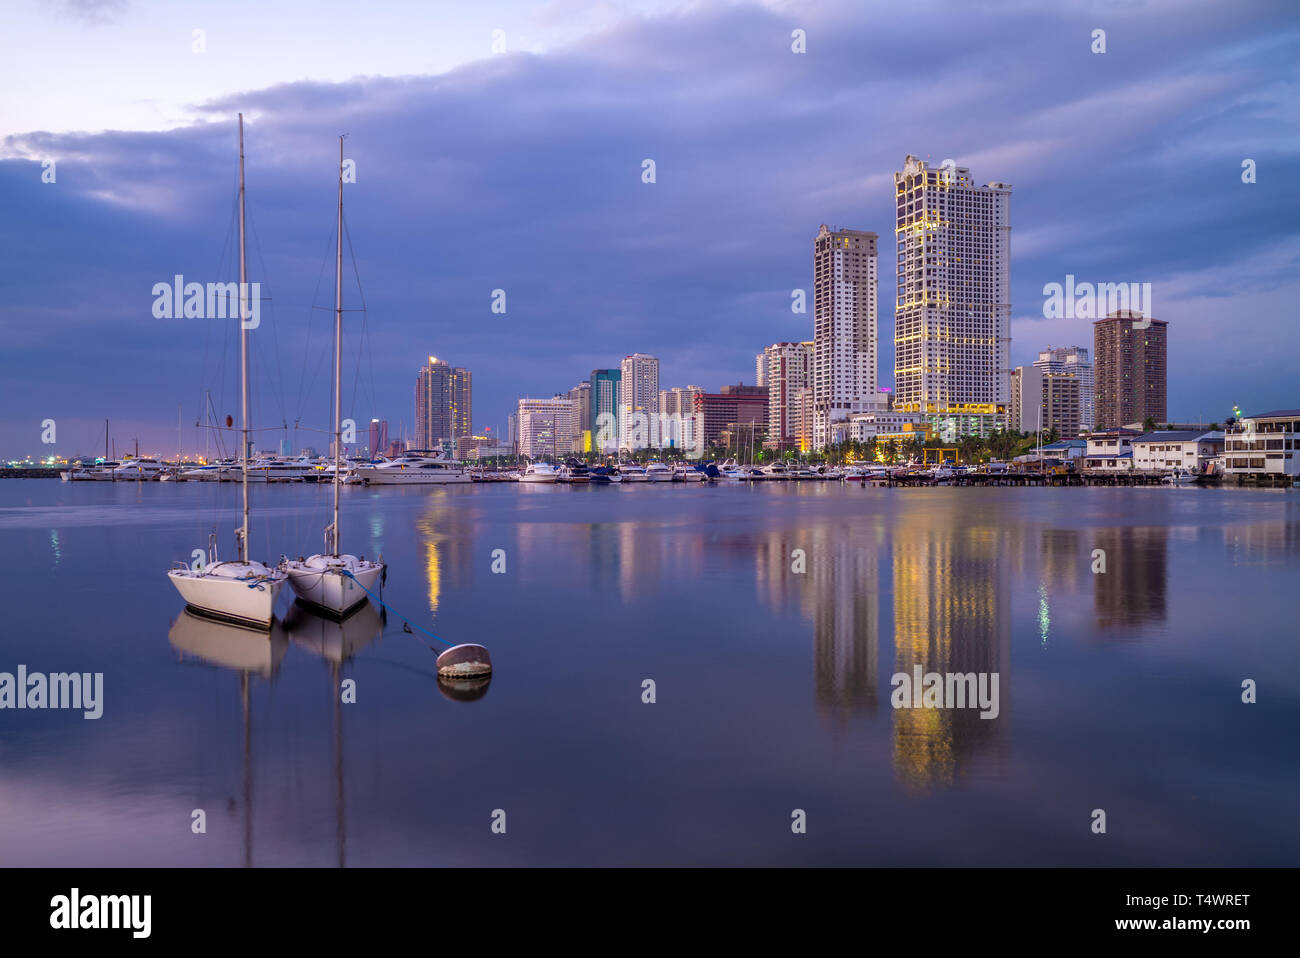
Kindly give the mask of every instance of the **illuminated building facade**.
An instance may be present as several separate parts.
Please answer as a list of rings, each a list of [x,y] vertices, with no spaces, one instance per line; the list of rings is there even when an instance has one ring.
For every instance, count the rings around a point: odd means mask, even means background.
[[[964,435],[986,435],[1007,425],[1010,394],[1010,342],[1009,209],[1011,186],[996,182],[976,187],[967,168],[947,165],[939,168],[908,154],[902,171],[895,173],[896,199],[897,279],[895,318],[895,407],[923,413],[946,442]]]

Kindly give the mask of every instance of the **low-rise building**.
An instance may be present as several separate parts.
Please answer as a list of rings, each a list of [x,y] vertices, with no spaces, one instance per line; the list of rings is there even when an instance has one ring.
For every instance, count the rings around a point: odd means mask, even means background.
[[[1087,439],[1087,446],[1083,460],[1083,472],[1104,475],[1109,474],[1130,473],[1133,467],[1133,453],[1132,440],[1141,435],[1139,430],[1120,427],[1092,432]]]
[[[1225,477],[1237,483],[1288,480],[1293,482],[1300,477],[1300,409],[1283,409],[1245,417],[1230,425],[1226,432],[1223,462]]]
[[[1133,469],[1139,472],[1166,473],[1178,469],[1196,473],[1204,472],[1208,464],[1223,452],[1225,436],[1222,431],[1176,430],[1148,432],[1133,439],[1131,443],[1133,454]]]

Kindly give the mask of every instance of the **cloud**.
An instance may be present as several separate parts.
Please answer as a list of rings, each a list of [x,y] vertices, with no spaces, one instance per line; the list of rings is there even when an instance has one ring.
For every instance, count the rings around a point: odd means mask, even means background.
[[[1012,183],[1013,357],[1031,356],[1059,334],[1036,321],[1043,284],[1071,273],[1093,281],[1152,281],[1171,329],[1171,416],[1184,404],[1294,405],[1294,372],[1279,352],[1265,351],[1244,383],[1223,356],[1246,357],[1251,339],[1216,344],[1212,317],[1247,313],[1254,342],[1294,344],[1286,296],[1300,202],[1287,186],[1299,172],[1294,142],[1274,125],[1293,123],[1296,35],[1282,33],[1284,6],[1263,4],[1257,17],[1239,18],[1229,3],[1203,3],[1172,24],[1161,6],[1109,10],[1110,54],[1091,55],[1077,9],[948,10],[918,33],[914,9],[728,5],[609,20],[610,26],[544,55],[509,53],[434,76],[362,76],[343,83],[292,82],[193,105],[194,124],[155,133],[25,134],[0,141],[0,191],[9,213],[0,227],[10,258],[10,351],[0,448],[27,451],[31,423],[45,417],[157,419],[156,448],[174,446],[176,402],[193,418],[210,388],[221,403],[233,396],[229,330],[199,320],[153,320],[150,287],[179,273],[199,281],[232,278],[236,111],[245,112],[251,271],[270,293],[266,326],[254,336],[258,421],[320,426],[326,415],[325,379],[311,376],[328,345],[330,282],[337,134],[358,171],[344,198],[366,304],[364,361],[345,375],[354,415],[410,422],[415,367],[432,352],[475,371],[475,423],[501,423],[518,395],[548,396],[637,350],[660,355],[662,386],[751,380],[754,353],[772,341],[811,338],[811,315],[790,313],[790,289],[811,287],[811,245],[820,222],[880,233],[881,382],[892,381],[893,174],[908,152],[970,166],[976,180]],[[1241,157],[1259,160],[1259,183],[1240,183]],[[349,358],[361,342],[361,315],[348,313]],[[41,184],[40,158],[58,159],[58,184]],[[793,26],[807,30],[808,54],[789,51]],[[491,290],[507,290],[508,313],[490,313]],[[656,161],[657,183],[641,183],[643,159]],[[354,307],[361,297],[350,274],[344,294]]]

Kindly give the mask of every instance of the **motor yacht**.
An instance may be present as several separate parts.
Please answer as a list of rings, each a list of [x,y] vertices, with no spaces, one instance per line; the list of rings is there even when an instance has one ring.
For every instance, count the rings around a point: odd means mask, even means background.
[[[526,483],[553,483],[557,481],[557,470],[551,463],[539,461],[529,464],[518,481]]]
[[[470,472],[459,462],[432,451],[412,450],[402,456],[371,465],[360,467],[355,471],[366,484],[431,484],[468,483],[472,481]]]

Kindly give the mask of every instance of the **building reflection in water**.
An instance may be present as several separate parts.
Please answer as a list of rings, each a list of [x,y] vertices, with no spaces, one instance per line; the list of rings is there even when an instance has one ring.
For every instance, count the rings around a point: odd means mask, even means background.
[[[441,593],[446,589],[463,585],[462,577],[467,575],[471,549],[473,517],[463,502],[457,504],[446,490],[438,490],[429,495],[428,505],[416,523],[416,531],[419,537],[419,546],[423,554],[430,612],[437,613]]]
[[[1167,563],[1167,527],[1109,527],[1096,530],[1093,536],[1092,550],[1101,549],[1105,554],[1105,573],[1092,574],[1094,607],[1097,629],[1114,634],[1152,623],[1160,623],[1166,619]]]
[[[999,713],[996,719],[982,719],[978,708],[947,709],[923,708],[893,709],[894,755],[895,773],[902,782],[913,787],[952,783],[965,771],[964,766],[976,751],[990,751],[1010,717],[1010,696],[1009,533],[993,526],[963,525],[961,516],[916,511],[899,517],[892,534],[895,671],[911,675],[916,665],[924,673],[999,673]]]

